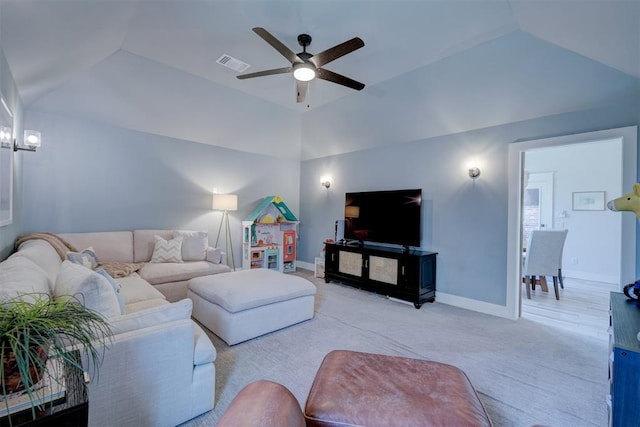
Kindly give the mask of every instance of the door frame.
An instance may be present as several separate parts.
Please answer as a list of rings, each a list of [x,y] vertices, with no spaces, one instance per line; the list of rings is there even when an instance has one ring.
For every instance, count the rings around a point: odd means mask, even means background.
[[[622,138],[622,159],[621,170],[624,192],[631,191],[632,186],[637,180],[637,126],[619,128],[541,139],[516,142],[509,145],[508,166],[508,221],[506,307],[508,318],[516,319],[521,316],[521,271],[522,267],[519,262],[522,243],[521,211],[524,171],[524,156],[526,151],[530,149],[565,145],[611,139]],[[621,264],[621,284],[635,281],[636,263],[636,216],[628,213],[622,213]]]

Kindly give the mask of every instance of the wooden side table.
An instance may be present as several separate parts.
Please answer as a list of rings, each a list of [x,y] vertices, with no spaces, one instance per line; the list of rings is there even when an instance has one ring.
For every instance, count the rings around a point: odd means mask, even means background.
[[[83,427],[88,425],[88,398],[84,375],[78,375],[75,370],[59,366],[50,368],[48,372],[63,372],[64,378],[64,385],[53,385],[47,389],[51,394],[42,396],[41,410],[37,410],[34,420],[30,404],[24,408],[7,415],[0,417],[0,427],[11,426],[15,427],[22,426],[36,427],[45,426],[68,427]],[[5,402],[0,397],[0,408],[4,408]],[[50,360],[48,363],[57,363]],[[53,378],[47,381],[55,381]]]

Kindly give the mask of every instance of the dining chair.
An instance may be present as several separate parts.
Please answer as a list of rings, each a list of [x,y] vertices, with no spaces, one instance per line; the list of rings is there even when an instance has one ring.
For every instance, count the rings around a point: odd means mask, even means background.
[[[549,276],[553,277],[554,290],[556,299],[559,300],[559,295],[558,282],[564,289],[562,277],[562,259],[563,249],[568,230],[533,230],[530,235],[523,269],[524,281],[527,292],[527,298],[531,299],[531,289],[529,284],[535,284],[535,277],[538,276],[542,277]]]

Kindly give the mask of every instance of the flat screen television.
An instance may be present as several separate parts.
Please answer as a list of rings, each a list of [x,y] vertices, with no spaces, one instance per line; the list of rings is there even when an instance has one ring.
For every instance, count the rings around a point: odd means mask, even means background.
[[[344,236],[346,240],[353,240],[408,246],[419,247],[421,242],[421,222],[422,193],[421,189],[409,189],[405,190],[358,192],[345,193],[345,229]]]

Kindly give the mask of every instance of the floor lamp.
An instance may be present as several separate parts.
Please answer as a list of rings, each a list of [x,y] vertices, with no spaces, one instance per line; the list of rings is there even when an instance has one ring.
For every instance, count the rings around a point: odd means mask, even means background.
[[[223,211],[222,219],[218,230],[218,234],[216,240],[215,247],[218,247],[219,238],[224,226],[225,229],[225,251],[227,255],[227,265],[229,253],[231,254],[232,267],[235,272],[235,262],[232,242],[230,228],[228,211],[237,211],[238,203],[237,204],[238,196],[234,194],[213,194],[213,198],[212,209]],[[229,252],[229,248],[231,248],[231,252]]]

